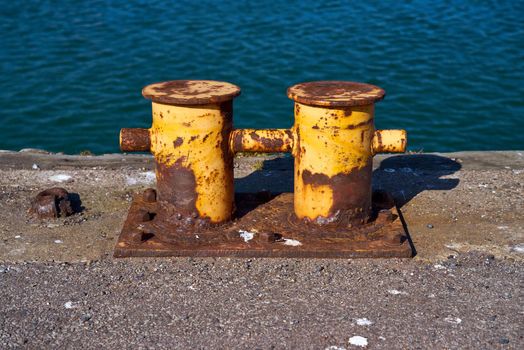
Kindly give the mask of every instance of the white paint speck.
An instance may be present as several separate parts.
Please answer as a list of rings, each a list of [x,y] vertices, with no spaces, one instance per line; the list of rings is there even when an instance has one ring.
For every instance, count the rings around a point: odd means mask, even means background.
[[[326,350],[346,350],[346,348],[337,346],[328,346],[328,347],[324,349]]]
[[[387,291],[389,292],[388,293],[392,295],[407,295],[407,293],[403,291],[400,291],[395,289],[391,289]]]
[[[501,225],[503,226],[497,226],[497,229],[501,230],[505,230],[509,229],[509,226]]]
[[[241,239],[242,237],[246,243],[253,239],[255,234],[254,232],[251,232],[243,230],[239,230],[240,235]]]
[[[390,173],[394,173],[395,171],[395,169],[389,168],[385,168],[384,171]]]
[[[447,317],[443,320],[449,323],[455,324],[459,324],[463,321],[459,318],[453,317]]]
[[[517,253],[524,253],[524,243],[520,243],[510,247],[510,250]]]
[[[435,294],[430,294],[426,297],[431,298],[435,298],[436,297]]]
[[[352,336],[354,337],[349,338],[349,344],[356,346],[362,347],[366,347],[368,344],[367,338],[360,336]]]
[[[284,238],[283,241],[284,239],[284,243],[285,245],[294,246],[299,246],[303,244],[300,241],[292,239],[288,239]]]
[[[64,241],[58,239],[53,242],[57,244],[62,244],[63,242]]]
[[[377,337],[381,340],[386,340],[386,338],[382,336]]]
[[[67,309],[72,309],[74,306],[72,301],[69,301],[65,303],[64,306]]]
[[[444,270],[447,268],[441,264],[436,264],[432,266],[434,267],[434,268],[438,270]]]
[[[58,175],[54,175],[50,177],[49,176],[49,180],[55,182],[66,182],[72,179],[72,176],[65,174],[56,174]]]
[[[375,323],[366,318],[357,318],[356,321],[357,325],[362,326],[369,326]]]
[[[34,163],[32,166],[32,169],[34,170],[38,170],[41,168],[37,165],[39,164]]]
[[[22,238],[21,237],[20,235],[17,235],[13,238],[18,239]]]

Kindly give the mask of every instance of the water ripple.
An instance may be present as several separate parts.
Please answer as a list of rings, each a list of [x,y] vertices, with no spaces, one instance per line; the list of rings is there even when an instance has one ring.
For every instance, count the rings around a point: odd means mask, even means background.
[[[244,94],[235,101],[235,124],[240,127],[288,127],[292,121],[292,103],[285,95],[286,88],[296,82],[326,79],[353,80],[374,83],[386,89],[388,98],[377,106],[377,128],[405,127],[409,133],[411,150],[446,151],[465,149],[523,149],[524,83],[524,3],[506,0],[478,2],[455,0],[396,2],[345,2],[335,1],[247,2],[183,1],[158,3],[96,0],[85,2],[56,1],[51,3],[36,1],[6,2],[0,11],[0,29],[3,34],[0,44],[0,116],[4,126],[0,130],[0,149],[39,147],[55,151],[78,152],[87,148],[97,153],[118,151],[118,131],[120,127],[146,127],[150,122],[150,104],[140,97],[141,88],[148,83],[170,79],[195,78],[225,80],[241,85]]]

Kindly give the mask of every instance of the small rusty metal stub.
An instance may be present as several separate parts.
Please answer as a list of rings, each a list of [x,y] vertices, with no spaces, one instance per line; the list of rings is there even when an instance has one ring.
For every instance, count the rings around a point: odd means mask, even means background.
[[[287,89],[287,94],[290,99],[303,104],[315,106],[332,107],[343,107],[369,105],[381,100],[385,97],[385,91],[379,87],[373,85],[355,82],[339,81],[316,81],[297,84]]]
[[[174,105],[203,105],[228,101],[240,95],[240,88],[234,84],[223,82],[208,80],[175,80],[151,84],[143,88],[142,95],[146,98],[158,103]]]
[[[123,128],[120,132],[120,147],[121,151],[125,152],[130,151],[150,151],[151,144],[150,135],[149,129],[141,128]]]
[[[160,212],[165,204],[151,200],[155,197],[151,189],[144,193],[135,197],[114,251],[114,257],[168,256],[233,257],[284,257],[307,258],[350,258],[373,257],[377,258],[402,257],[407,258],[412,256],[413,252],[397,210],[388,196],[374,194],[372,219],[366,224],[351,228],[343,228],[327,225],[321,226],[299,220],[293,215],[293,196],[290,192],[273,197],[268,201],[255,194],[237,194],[237,208],[252,208],[239,213],[233,221],[211,227],[201,227],[195,226],[181,231],[179,225],[169,221]]]
[[[39,193],[33,200],[29,212],[41,219],[48,219],[68,216],[73,214],[74,212],[69,196],[69,194],[64,188],[54,187],[45,190]]]

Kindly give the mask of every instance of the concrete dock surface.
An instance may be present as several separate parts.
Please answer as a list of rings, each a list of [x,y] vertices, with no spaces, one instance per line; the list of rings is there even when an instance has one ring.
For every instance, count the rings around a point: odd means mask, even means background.
[[[524,151],[412,154],[375,157],[373,187],[392,193],[407,225],[416,253],[412,259],[315,259],[147,258],[113,259],[112,252],[133,195],[155,185],[154,166],[150,155],[71,156],[34,150],[19,152],[0,151],[0,348],[163,348],[198,349],[221,348],[258,349],[524,349],[524,214]],[[276,155],[239,157],[235,159],[236,190],[240,192],[292,192],[293,158]],[[41,221],[27,215],[31,199],[42,190],[56,186],[63,187],[80,198],[81,212],[66,218]]]

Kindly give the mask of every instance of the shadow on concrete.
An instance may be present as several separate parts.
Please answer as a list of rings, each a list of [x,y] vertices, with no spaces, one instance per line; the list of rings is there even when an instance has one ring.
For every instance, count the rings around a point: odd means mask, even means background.
[[[384,190],[394,195],[397,205],[403,206],[420,193],[426,190],[451,190],[459,184],[459,179],[442,178],[443,176],[450,175],[461,169],[461,164],[450,158],[429,154],[413,154],[409,155],[400,155],[387,157],[380,162],[375,161],[379,166],[373,171],[373,190]],[[235,179],[235,189],[237,193],[254,193],[271,191],[272,195],[287,192],[293,192],[293,157],[287,156],[263,161],[263,166],[244,178]]]
[[[381,161],[374,160],[378,166],[373,172],[373,190],[382,190],[391,194],[395,200],[396,205],[399,209],[420,193],[427,190],[450,190],[456,187],[459,183],[458,179],[441,178],[445,176],[450,175],[461,169],[461,164],[450,158],[429,154],[413,154],[409,155],[400,155],[387,157]],[[236,202],[237,208],[237,217],[241,217],[258,206],[269,201],[279,194],[286,192],[293,192],[293,158],[287,155],[283,157],[263,161],[262,168],[243,178],[235,179]]]
[[[242,193],[255,193],[261,191],[270,191],[273,193],[293,192],[293,158],[287,154],[282,157],[264,160],[261,167],[257,170],[245,177],[235,179],[235,192]]]
[[[71,204],[71,208],[72,208],[74,214],[80,213],[84,211],[86,209],[85,208],[82,204],[82,202],[78,193],[73,192],[69,192],[68,196]]]
[[[392,194],[398,207],[402,207],[420,193],[426,190],[450,190],[456,187],[459,183],[459,179],[455,179],[441,178],[444,176],[453,174],[461,169],[461,164],[454,160],[449,158],[436,155],[424,154],[414,154],[410,155],[404,155],[392,156],[382,160],[378,168],[373,171],[373,188],[387,191],[388,193]]]
[[[280,194],[293,192],[293,158],[287,154],[282,157],[272,159],[264,160],[261,168],[257,170],[245,177],[235,179],[235,204],[236,206],[235,217],[240,218],[260,205],[268,202]]]
[[[401,221],[412,250],[412,256],[416,256],[417,252],[409,231],[407,223],[400,209],[412,199],[420,193],[427,190],[450,190],[456,187],[459,183],[459,179],[450,179],[441,177],[453,174],[461,169],[461,164],[454,160],[449,158],[436,155],[422,154],[414,154],[410,155],[405,155],[391,156],[381,161],[379,167],[373,171],[373,190],[382,190],[392,195]]]

